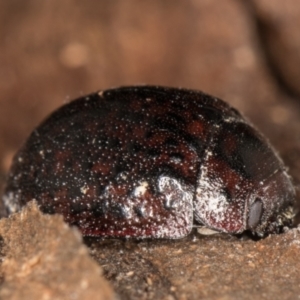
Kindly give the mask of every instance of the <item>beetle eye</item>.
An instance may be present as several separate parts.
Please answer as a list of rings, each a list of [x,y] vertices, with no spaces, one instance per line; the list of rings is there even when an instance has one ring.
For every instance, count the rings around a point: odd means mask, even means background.
[[[263,205],[261,199],[257,198],[250,208],[248,220],[248,228],[255,228],[259,223],[260,222],[263,211]]]

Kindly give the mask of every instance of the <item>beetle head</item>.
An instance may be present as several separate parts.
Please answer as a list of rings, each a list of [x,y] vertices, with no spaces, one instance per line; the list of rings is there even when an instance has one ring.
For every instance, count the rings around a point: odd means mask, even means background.
[[[295,215],[295,210],[293,206],[295,195],[295,190],[288,176],[285,171],[278,170],[265,180],[258,182],[254,188],[248,201],[248,207],[246,210],[246,229],[251,230],[254,235],[263,236],[268,233],[277,233],[281,232],[284,226],[291,226]]]
[[[213,229],[229,233],[241,233],[246,230],[250,230],[254,234],[260,236],[275,232],[280,232],[285,225],[291,225],[292,217],[292,207],[295,197],[295,190],[279,156],[257,131],[247,124],[230,122],[219,127],[214,137],[213,142],[207,150],[201,167],[194,204],[194,216],[196,220]]]

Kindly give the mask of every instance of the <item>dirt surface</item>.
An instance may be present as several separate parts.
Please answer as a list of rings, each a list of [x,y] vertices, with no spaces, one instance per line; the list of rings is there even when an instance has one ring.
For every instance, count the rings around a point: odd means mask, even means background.
[[[118,241],[93,241],[89,239],[86,243],[90,246],[92,255],[103,267],[106,278],[110,280],[113,286],[122,299],[296,299],[299,293],[299,263],[294,263],[300,249],[300,229],[294,229],[282,235],[270,236],[263,240],[255,242],[246,238],[242,239],[226,235],[219,234],[213,237],[204,237],[196,234],[182,240],[174,241],[146,241],[142,242]]]
[[[300,16],[300,3],[293,1],[262,1],[172,0],[82,1],[68,0],[62,1],[0,1],[0,185],[3,186],[13,155],[36,125],[53,110],[69,100],[97,90],[123,85],[154,84],[199,89],[223,99],[243,112],[269,139],[284,159],[296,186],[300,183],[300,94],[299,85],[300,37],[298,31]],[[119,299],[296,299],[300,293],[300,280],[298,255],[300,242],[299,229],[293,229],[281,235],[269,237],[259,241],[223,235],[201,237],[197,233],[178,241],[125,241],[84,239],[94,261],[90,259],[76,232],[66,229],[60,218],[40,215],[34,208],[24,213],[1,221],[2,251],[0,294],[3,299],[58,299],[76,299],[72,290],[84,293],[100,293],[92,299],[100,299],[105,285],[110,296],[112,292],[102,279],[97,262],[103,267],[104,275]],[[80,283],[84,276],[91,284],[83,291]],[[47,260],[50,256],[51,266]]]
[[[42,215],[33,201],[26,209],[8,219],[2,219],[0,222],[0,234],[2,238],[1,252],[2,254],[1,275],[4,280],[1,286],[0,293],[0,299],[106,299],[104,300],[114,299],[113,293],[109,285],[101,276],[102,271],[98,265],[92,260],[88,254],[88,249],[83,245],[81,236],[77,229],[71,229],[65,224],[60,216],[50,216]]]

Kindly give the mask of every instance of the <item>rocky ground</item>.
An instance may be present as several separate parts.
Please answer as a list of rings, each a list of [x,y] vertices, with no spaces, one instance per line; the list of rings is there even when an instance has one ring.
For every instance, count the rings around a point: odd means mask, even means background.
[[[36,0],[21,1],[0,1],[0,175],[2,188],[13,156],[30,132],[53,110],[69,100],[94,91],[122,85],[153,84],[199,89],[224,99],[244,113],[269,139],[282,156],[297,187],[300,181],[300,67],[300,3],[291,0],[281,1],[254,0],[244,1],[191,0],[185,1],[169,0],[86,1],[72,0],[43,2]],[[33,204],[26,211],[0,221],[1,259],[0,299],[252,299],[297,299],[300,292],[300,279],[298,253],[300,245],[300,230],[295,228],[280,235],[273,235],[259,241],[226,235],[202,236],[196,233],[180,241],[136,241],[83,239],[76,229],[69,229],[58,216],[42,216]]]

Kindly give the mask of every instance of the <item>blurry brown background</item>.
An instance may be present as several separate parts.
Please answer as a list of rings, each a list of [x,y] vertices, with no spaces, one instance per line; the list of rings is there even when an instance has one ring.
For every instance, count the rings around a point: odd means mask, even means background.
[[[224,99],[243,112],[271,141],[281,154],[297,186],[300,181],[300,33],[300,2],[293,0],[252,0],[246,1],[228,0],[224,1],[212,0],[143,0],[85,1],[75,0],[54,1],[26,0],[0,1],[0,172],[2,186],[13,155],[36,125],[54,109],[72,99],[94,91],[123,85],[152,84],[198,89]]]

